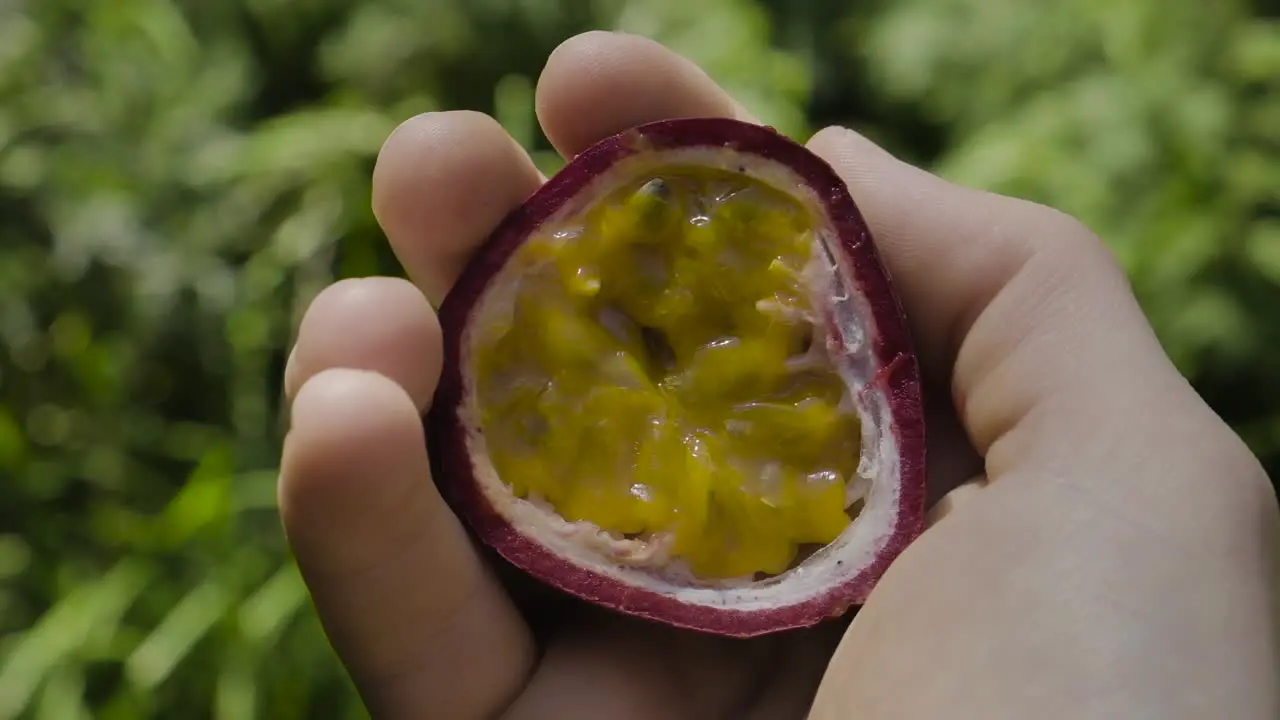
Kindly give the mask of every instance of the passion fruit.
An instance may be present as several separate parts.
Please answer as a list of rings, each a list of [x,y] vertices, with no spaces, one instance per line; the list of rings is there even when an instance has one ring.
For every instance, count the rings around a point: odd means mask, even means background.
[[[845,185],[824,161],[770,128],[727,119],[691,118],[642,125],[605,139],[577,156],[504,221],[465,270],[438,312],[444,333],[445,367],[427,424],[443,495],[477,536],[510,563],[550,586],[615,611],[709,633],[744,637],[815,624],[861,604],[889,564],[921,530],[924,512],[924,428],[919,373],[904,314],[866,225]]]

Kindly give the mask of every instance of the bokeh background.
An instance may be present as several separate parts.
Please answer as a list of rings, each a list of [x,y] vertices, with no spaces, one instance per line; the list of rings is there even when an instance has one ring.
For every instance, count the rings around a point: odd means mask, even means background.
[[[0,0],[0,718],[348,718],[363,712],[324,640],[283,542],[274,509],[282,365],[292,330],[311,295],[336,277],[396,271],[368,208],[371,164],[380,143],[400,119],[430,109],[469,108],[493,112],[550,173],[560,163],[538,132],[531,105],[534,82],[547,54],[565,37],[588,28],[621,28],[655,37],[698,61],[766,121],[799,138],[833,121],[858,127],[899,154],[958,181],[1048,202],[1076,215],[1105,237],[1122,260],[1164,344],[1186,375],[1280,475],[1280,2],[1236,0],[699,0],[361,0]]]

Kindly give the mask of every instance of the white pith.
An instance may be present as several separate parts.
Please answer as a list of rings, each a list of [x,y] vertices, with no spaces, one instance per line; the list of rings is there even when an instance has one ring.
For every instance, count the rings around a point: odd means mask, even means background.
[[[673,597],[686,604],[749,610],[799,604],[855,577],[878,558],[892,534],[899,514],[900,478],[895,434],[886,431],[891,420],[889,398],[874,380],[879,369],[871,351],[875,328],[863,297],[850,287],[851,271],[833,228],[825,217],[821,200],[786,165],[724,148],[701,147],[648,153],[623,160],[598,178],[546,223],[554,227],[643,173],[663,166],[693,162],[699,166],[737,172],[784,190],[803,203],[814,221],[815,241],[824,244],[814,256],[831,262],[819,263],[815,287],[821,287],[845,339],[837,361],[862,422],[861,455],[857,474],[848,485],[848,500],[864,499],[864,506],[839,538],[783,573],[757,582],[750,578],[711,581],[693,578],[679,562],[667,559],[661,542],[615,537],[588,523],[567,523],[544,504],[516,497],[494,471],[479,424],[479,411],[469,374],[465,373],[460,411],[476,482],[492,508],[517,530],[564,560],[630,586]],[[501,293],[490,292],[475,305],[473,318],[482,318]],[[503,288],[518,269],[507,267],[492,278],[490,287]],[[462,337],[462,367],[469,367],[470,332]]]

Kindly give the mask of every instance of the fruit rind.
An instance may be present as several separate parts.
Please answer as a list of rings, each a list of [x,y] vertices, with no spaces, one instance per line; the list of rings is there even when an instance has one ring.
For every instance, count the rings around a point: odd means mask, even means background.
[[[439,317],[444,333],[444,369],[428,420],[429,437],[442,493],[479,539],[508,561],[536,578],[580,598],[631,615],[714,634],[744,637],[815,624],[862,602],[895,557],[920,533],[924,512],[924,426],[919,372],[903,312],[867,227],[843,182],[827,164],[798,144],[768,128],[728,119],[690,118],[651,123],[611,136],[583,152],[507,217],[467,267],[440,308]],[[880,456],[873,486],[888,520],[883,528],[870,528],[869,562],[859,562],[857,571],[792,603],[784,598],[758,602],[715,602],[715,589],[700,593],[698,601],[631,583],[615,575],[616,568],[592,567],[555,550],[514,523],[487,493],[473,449],[476,439],[463,411],[468,387],[465,366],[466,330],[473,311],[515,250],[536,229],[557,218],[589,195],[593,184],[625,160],[693,149],[733,153],[787,170],[811,195],[836,238],[844,267],[853,282],[868,368],[874,371],[860,391],[889,416],[867,424],[881,432],[863,458]],[[743,589],[726,589],[724,597],[743,597]],[[835,555],[835,566],[858,558]]]

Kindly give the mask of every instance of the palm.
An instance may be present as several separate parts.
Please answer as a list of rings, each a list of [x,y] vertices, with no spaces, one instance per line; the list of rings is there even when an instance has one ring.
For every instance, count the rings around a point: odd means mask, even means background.
[[[839,627],[827,627],[772,637],[743,640],[710,637],[610,615],[583,608],[574,608],[573,619],[554,630],[534,677],[510,718],[652,718],[657,717],[690,718],[718,717],[775,719],[804,717],[839,636]]]

